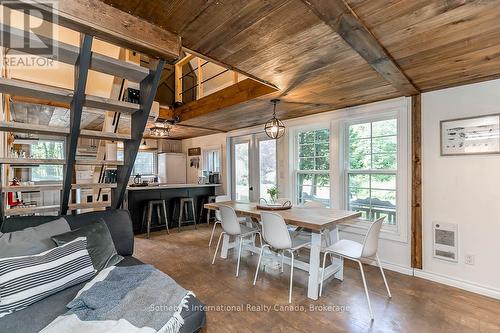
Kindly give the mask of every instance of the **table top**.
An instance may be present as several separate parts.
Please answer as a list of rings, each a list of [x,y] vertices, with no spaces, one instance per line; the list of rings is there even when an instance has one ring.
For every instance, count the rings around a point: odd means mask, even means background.
[[[343,223],[361,217],[361,212],[348,211],[328,208],[312,208],[299,206],[286,210],[273,212],[282,216],[287,224],[291,224],[297,226],[319,231],[329,228],[338,223]],[[260,218],[261,210],[257,208],[257,203],[253,203],[232,201],[226,201],[228,202],[210,203],[204,205],[205,208],[213,210],[217,210],[219,204],[224,204],[233,207],[236,213],[241,216],[246,216],[254,218]]]

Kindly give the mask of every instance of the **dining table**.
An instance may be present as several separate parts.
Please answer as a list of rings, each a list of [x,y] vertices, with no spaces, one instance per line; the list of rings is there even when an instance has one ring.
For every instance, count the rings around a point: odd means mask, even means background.
[[[322,271],[320,260],[322,248],[339,240],[339,225],[351,223],[361,217],[361,212],[342,210],[329,208],[315,207],[294,206],[285,210],[274,210],[274,212],[282,216],[286,224],[305,229],[309,232],[301,234],[310,235],[310,248],[308,261],[296,260],[295,267],[302,270],[307,271],[309,275],[307,293],[308,298],[315,300],[318,299],[319,285],[321,281]],[[255,223],[259,223],[261,210],[257,203],[250,202],[226,201],[227,202],[209,203],[203,206],[209,210],[219,210],[218,206],[222,204],[227,205],[233,208],[239,217],[246,217]],[[324,279],[326,280],[333,275],[336,279],[343,280],[343,258],[333,257],[330,264],[325,269]],[[230,242],[230,236],[224,233],[221,254],[221,258],[227,258],[228,250],[238,246],[237,241]],[[260,253],[260,248],[255,246],[255,241],[242,244],[243,248],[254,253]],[[286,257],[285,263],[290,264],[290,258]]]

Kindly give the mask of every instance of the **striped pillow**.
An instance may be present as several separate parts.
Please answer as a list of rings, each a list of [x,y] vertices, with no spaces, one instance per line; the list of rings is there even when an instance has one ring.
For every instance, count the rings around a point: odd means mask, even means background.
[[[87,248],[87,241],[85,237],[80,237],[66,244],[36,255],[0,259],[0,317],[24,308],[33,303],[69,287],[91,279],[95,273]]]

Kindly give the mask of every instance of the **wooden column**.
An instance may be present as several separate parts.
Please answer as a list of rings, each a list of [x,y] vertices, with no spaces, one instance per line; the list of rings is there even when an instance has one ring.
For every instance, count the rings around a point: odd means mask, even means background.
[[[197,98],[195,99],[199,99],[202,98],[204,93],[203,84],[203,71],[202,64],[203,66],[203,61],[201,58],[197,58]]]
[[[411,259],[412,267],[415,268],[422,269],[423,265],[422,264],[422,177],[421,154],[421,94],[412,96],[411,124],[412,132],[412,198],[411,221]]]

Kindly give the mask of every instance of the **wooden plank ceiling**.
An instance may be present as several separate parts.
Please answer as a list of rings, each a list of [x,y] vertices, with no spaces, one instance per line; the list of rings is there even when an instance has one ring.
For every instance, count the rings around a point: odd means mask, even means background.
[[[280,97],[284,102],[278,107],[278,116],[285,119],[396,97],[403,95],[377,72],[328,25],[323,22],[302,0],[208,0],[171,1],[167,0],[104,0],[102,1],[180,35],[183,46],[276,85],[281,91],[186,121],[190,125],[230,130],[261,124],[271,116],[270,98]],[[372,34],[417,89],[425,91],[500,77],[500,1],[432,0],[345,0],[356,16]],[[340,0],[322,1],[327,6]]]

